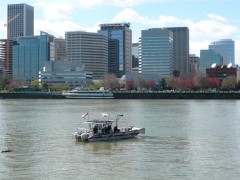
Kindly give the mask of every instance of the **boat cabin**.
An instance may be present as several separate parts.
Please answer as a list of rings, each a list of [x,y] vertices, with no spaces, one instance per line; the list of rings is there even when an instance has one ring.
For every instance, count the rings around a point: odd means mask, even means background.
[[[85,123],[88,123],[88,127],[90,130],[91,131],[96,134],[97,133],[103,134],[107,134],[112,132],[112,123],[115,121],[111,120],[101,120],[93,119],[95,120],[90,120]]]

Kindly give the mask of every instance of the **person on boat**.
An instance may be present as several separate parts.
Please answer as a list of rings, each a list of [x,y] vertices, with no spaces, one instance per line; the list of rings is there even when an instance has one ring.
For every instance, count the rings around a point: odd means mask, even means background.
[[[95,125],[93,129],[94,134],[96,134],[98,130],[97,125]]]
[[[118,127],[116,125],[114,128],[114,133],[117,133],[118,131]]]
[[[111,125],[109,125],[106,130],[107,133],[110,133],[111,129]]]

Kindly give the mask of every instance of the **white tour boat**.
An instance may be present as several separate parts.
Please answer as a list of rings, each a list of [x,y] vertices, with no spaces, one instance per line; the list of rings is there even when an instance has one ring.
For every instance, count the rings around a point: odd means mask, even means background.
[[[132,126],[119,128],[118,125],[118,120],[124,115],[118,115],[116,119],[117,120],[111,120],[109,119],[107,114],[103,114],[103,118],[99,119],[87,120],[86,122],[88,126],[87,128],[78,128],[76,133],[75,131],[74,136],[77,141],[87,142],[106,141],[124,139],[136,137],[139,133],[144,134],[145,134],[145,128],[139,128]],[[81,117],[85,117],[88,116],[88,113],[84,115]],[[115,124],[114,128],[112,128],[113,123]]]
[[[92,89],[76,88],[75,89],[66,91],[63,91],[62,94],[64,96],[68,99],[110,99],[114,98],[112,91],[106,90],[103,88],[98,89],[100,90]]]

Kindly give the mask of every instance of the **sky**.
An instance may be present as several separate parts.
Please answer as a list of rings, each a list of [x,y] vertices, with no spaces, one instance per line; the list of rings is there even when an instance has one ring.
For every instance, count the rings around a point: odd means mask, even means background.
[[[115,23],[130,22],[133,36],[132,42],[137,42],[142,30],[153,28],[176,27],[188,27],[190,39],[190,54],[200,55],[200,50],[207,49],[210,42],[216,41],[220,39],[232,39],[235,43],[235,63],[240,65],[240,1],[238,0],[27,0],[23,1],[19,0],[0,0],[0,38],[6,38],[6,27],[3,27],[7,20],[7,4],[25,3],[34,7],[34,34],[39,35],[41,30],[47,32],[58,38],[64,38],[66,31],[79,31],[96,32],[100,29],[98,24],[105,23]]]

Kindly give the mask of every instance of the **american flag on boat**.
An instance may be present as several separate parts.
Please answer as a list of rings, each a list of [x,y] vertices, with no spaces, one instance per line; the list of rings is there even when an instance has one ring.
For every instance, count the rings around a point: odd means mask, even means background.
[[[86,113],[82,115],[82,119],[83,117],[85,119],[88,115],[88,113]]]

